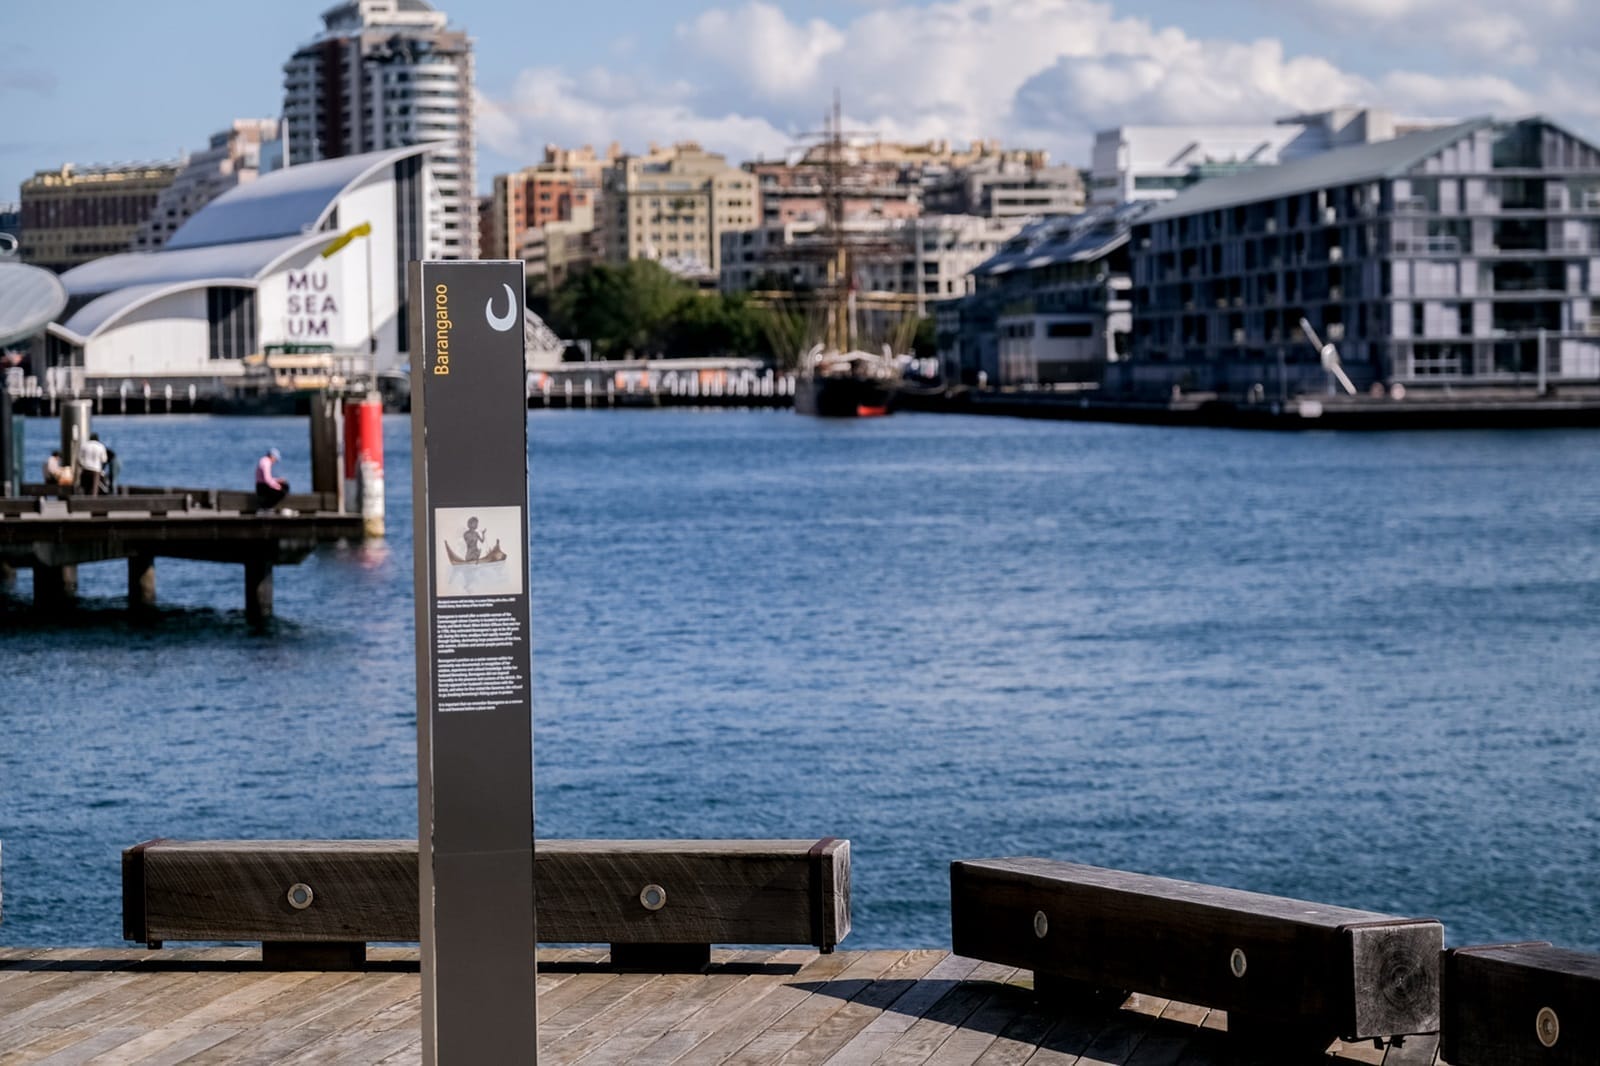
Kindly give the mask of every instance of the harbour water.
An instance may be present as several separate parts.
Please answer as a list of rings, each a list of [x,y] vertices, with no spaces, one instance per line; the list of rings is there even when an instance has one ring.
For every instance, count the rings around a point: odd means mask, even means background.
[[[1278,434],[929,416],[824,423],[780,412],[556,411],[531,415],[538,832],[558,837],[845,836],[855,843],[854,947],[947,945],[950,859],[1033,853],[1444,920],[1452,943],[1535,938],[1600,949],[1600,438],[1591,433]],[[129,620],[121,565],[84,566],[79,610],[51,623],[31,616],[27,575],[0,605],[0,816],[5,902],[0,944],[119,944],[119,849],[148,837],[403,837],[416,831],[408,429],[399,418],[386,422],[389,538],[383,544],[330,549],[277,575],[277,619],[262,633],[245,625],[238,567],[160,561],[157,617]],[[303,421],[196,417],[97,418],[130,483],[248,487],[254,456],[275,443],[296,486],[308,483]],[[56,428],[40,418],[28,424],[28,467],[37,470]]]

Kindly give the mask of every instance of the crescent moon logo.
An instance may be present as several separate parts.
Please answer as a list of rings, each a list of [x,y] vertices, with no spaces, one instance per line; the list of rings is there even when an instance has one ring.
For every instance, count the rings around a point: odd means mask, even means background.
[[[514,291],[508,283],[503,285],[508,301],[508,309],[504,316],[497,316],[493,310],[493,299],[486,300],[485,311],[486,322],[495,330],[503,332],[511,329],[515,323],[516,301]]]

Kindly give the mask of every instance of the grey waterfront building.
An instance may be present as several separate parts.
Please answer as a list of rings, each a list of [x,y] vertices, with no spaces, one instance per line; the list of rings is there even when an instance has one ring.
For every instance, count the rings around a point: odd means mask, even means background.
[[[1600,149],[1538,116],[1511,122],[1482,118],[1204,182],[1145,213],[1131,229],[1132,327],[1127,359],[1108,365],[1105,385],[1113,392],[1166,393],[1170,388],[1267,397],[1324,390],[1329,378],[1298,325],[1303,315],[1336,348],[1357,388],[1600,383],[1600,303],[1593,294],[1600,274]]]
[[[447,16],[423,0],[349,0],[323,12],[324,31],[296,51],[285,65],[284,135],[288,165],[420,144],[444,142],[427,156],[436,200],[429,206],[427,257],[475,259],[477,252],[472,43],[464,31],[449,28]]]
[[[973,293],[963,299],[942,301],[934,310],[942,366],[946,381],[1007,387],[1099,382],[1105,367],[1126,357],[1131,329],[1129,240],[1133,223],[1155,206],[1147,201],[1091,208],[1081,214],[1035,220],[1002,245],[996,254],[973,270]]]

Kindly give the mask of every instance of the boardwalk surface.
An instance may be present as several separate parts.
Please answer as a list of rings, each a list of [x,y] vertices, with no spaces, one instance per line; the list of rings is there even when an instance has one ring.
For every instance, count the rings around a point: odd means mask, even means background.
[[[1135,996],[1116,1011],[1071,1006],[1040,1010],[1031,999],[1031,974],[934,951],[720,951],[704,974],[637,974],[612,971],[601,950],[540,951],[539,1003],[540,1064],[894,1064],[900,1066],[1190,1066],[1230,1063],[1278,1064],[1304,1061],[1275,1048],[1247,1055],[1229,1044],[1222,1014],[1174,1002]],[[419,981],[415,949],[375,949],[365,972],[263,972],[254,949],[218,948],[176,950],[0,948],[0,1064],[419,1063]],[[1424,1066],[1435,1062],[1431,1045],[1414,1041],[1400,1049],[1340,1046],[1312,1061]]]

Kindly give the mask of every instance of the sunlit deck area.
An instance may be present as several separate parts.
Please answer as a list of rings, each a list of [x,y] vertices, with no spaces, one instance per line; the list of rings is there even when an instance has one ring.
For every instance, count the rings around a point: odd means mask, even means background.
[[[1270,1045],[1244,1049],[1228,1038],[1225,1014],[1151,997],[1131,996],[1120,1009],[1035,1002],[1030,972],[931,950],[843,951],[824,955],[811,950],[717,951],[705,973],[633,973],[614,970],[602,949],[540,951],[539,1002],[540,1063],[718,1063],[1075,1064],[1079,1066],[1307,1062]],[[367,968],[357,972],[266,971],[257,949],[9,949],[0,949],[0,1063],[409,1063],[421,1061],[418,953],[410,949],[373,949]],[[1396,1048],[1338,1044],[1309,1060],[1407,1064],[1436,1062],[1431,1038],[1416,1038]]]

